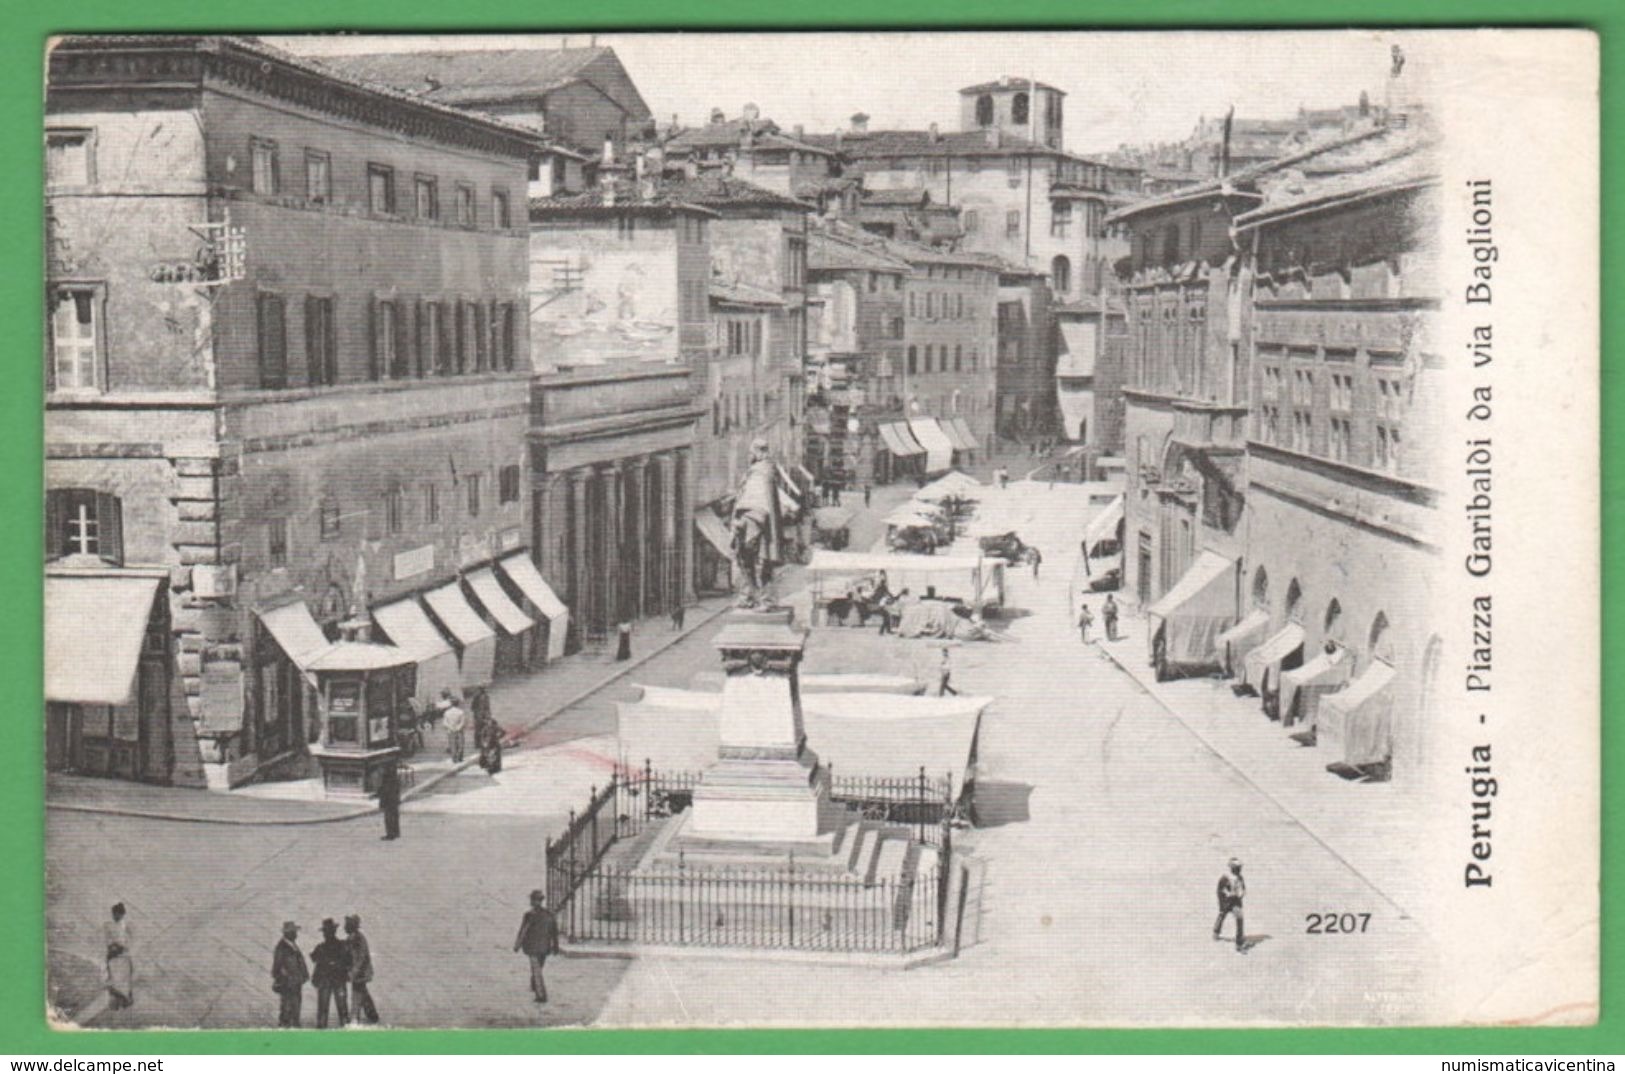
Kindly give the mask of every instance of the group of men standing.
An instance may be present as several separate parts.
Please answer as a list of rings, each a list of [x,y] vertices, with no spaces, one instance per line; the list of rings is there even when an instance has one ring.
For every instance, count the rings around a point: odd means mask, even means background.
[[[374,1024],[380,1019],[369,989],[374,973],[369,944],[361,929],[361,919],[357,914],[345,917],[345,938],[338,938],[338,924],[330,917],[321,922],[322,940],[310,953],[309,964],[297,943],[299,924],[286,921],[272,957],[272,989],[280,998],[279,1027],[292,1028],[300,1027],[304,986],[308,983],[316,988],[318,1002],[316,1028],[329,1028],[329,1008],[336,1008],[339,1026],[350,1024],[352,1009],[358,1021]]]

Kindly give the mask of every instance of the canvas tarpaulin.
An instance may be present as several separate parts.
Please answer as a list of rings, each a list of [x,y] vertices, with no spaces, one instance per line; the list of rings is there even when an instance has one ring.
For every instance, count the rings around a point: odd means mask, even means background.
[[[424,704],[432,702],[444,687],[457,691],[461,685],[457,655],[451,645],[433,624],[415,599],[409,598],[376,607],[373,611],[374,620],[394,645],[406,651],[417,665],[415,697]]]
[[[1086,530],[1085,543],[1091,554],[1101,543],[1116,540],[1118,527],[1124,517],[1124,498],[1118,495],[1089,521]]]
[[[1234,569],[1231,561],[1213,552],[1203,551],[1176,584],[1148,609],[1148,616],[1161,619],[1167,663],[1177,665],[1197,665],[1217,662],[1217,636],[1235,620]]]
[[[941,555],[937,556],[873,553],[853,553],[816,550],[807,568],[815,602],[827,594],[839,596],[846,581],[886,571],[890,592],[897,593],[907,587],[917,596],[925,594],[928,589],[935,588],[939,597],[958,599],[974,606],[1003,602],[1003,562],[976,556]]]
[[[1381,660],[1375,660],[1343,690],[1323,697],[1320,703],[1317,734],[1321,747],[1341,748],[1343,762],[1356,766],[1380,763],[1391,758],[1393,692],[1394,668]]]
[[[971,499],[984,490],[984,486],[977,480],[955,469],[922,487],[912,498],[917,501],[937,502],[952,497]]]
[[[814,693],[883,693],[905,695],[921,694],[925,684],[912,676],[877,673],[832,673],[828,674],[804,674],[799,676],[799,687],[803,696]],[[722,671],[702,671],[692,676],[691,683],[696,690],[721,690],[725,677]]]
[[[425,594],[424,599],[429,609],[461,647],[460,662],[461,678],[464,688],[489,685],[493,681],[496,640],[495,632],[483,621],[466,600],[459,583],[453,582]]]
[[[1265,635],[1269,622],[1269,613],[1263,609],[1255,608],[1239,621],[1219,635],[1216,641],[1219,651],[1232,674],[1239,675],[1245,680],[1244,659],[1251,650]]]
[[[1279,710],[1283,725],[1302,722],[1313,722],[1321,696],[1345,685],[1348,680],[1350,663],[1346,650],[1338,649],[1332,653],[1321,652],[1297,668],[1282,673]]]
[[[927,471],[932,472],[947,470],[952,466],[955,447],[935,418],[929,417],[909,419],[908,428],[927,453]]]
[[[83,704],[126,705],[133,699],[138,663],[154,599],[163,579],[139,575],[102,575],[68,576],[50,575],[45,580],[45,699],[49,701]]]
[[[900,423],[885,423],[878,427],[883,442],[887,450],[897,457],[905,458],[926,453],[925,449],[917,443],[908,431],[907,426]]]
[[[1277,675],[1280,664],[1291,653],[1304,644],[1304,633],[1302,627],[1295,623],[1289,623],[1262,644],[1251,650],[1244,659],[1242,683],[1262,692]]]
[[[991,697],[934,698],[863,693],[818,693],[803,697],[803,716],[808,748],[840,775],[903,779],[916,779],[922,764],[932,779],[952,774],[954,796],[958,796],[974,759],[981,715]],[[618,734],[621,752],[632,766],[647,760],[657,769],[698,771],[717,759],[721,694],[649,687],[640,701],[618,703]]]
[[[499,561],[499,565],[530,602],[548,621],[548,659],[553,660],[563,656],[566,643],[568,626],[568,610],[543,577],[527,554],[522,552]]]

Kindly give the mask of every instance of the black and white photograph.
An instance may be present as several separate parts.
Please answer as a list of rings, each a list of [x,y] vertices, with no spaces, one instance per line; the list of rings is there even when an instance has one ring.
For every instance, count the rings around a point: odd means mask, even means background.
[[[45,54],[44,722],[47,1020],[60,1029],[1558,1025],[1598,1016],[1597,54],[1594,36],[1570,31],[985,31],[408,35],[65,34]]]

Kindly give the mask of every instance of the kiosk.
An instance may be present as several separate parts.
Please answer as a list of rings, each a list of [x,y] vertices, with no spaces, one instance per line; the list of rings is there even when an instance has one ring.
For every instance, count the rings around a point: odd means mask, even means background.
[[[324,793],[331,796],[369,796],[377,792],[384,770],[398,764],[397,719],[413,692],[416,667],[411,653],[399,647],[359,641],[340,641],[311,661],[307,669],[316,679],[322,728],[319,742],[309,749],[321,769]]]

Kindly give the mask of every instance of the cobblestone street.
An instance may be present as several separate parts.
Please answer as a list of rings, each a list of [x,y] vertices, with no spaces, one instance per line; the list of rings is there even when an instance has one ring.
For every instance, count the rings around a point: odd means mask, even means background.
[[[115,898],[130,905],[136,933],[136,1006],[97,1017],[94,1025],[268,1026],[276,1014],[267,969],[281,920],[301,921],[308,948],[323,917],[362,913],[379,971],[374,990],[387,1023],[402,1026],[797,1024],[1187,1024],[1426,1020],[1432,951],[1421,928],[1394,909],[1390,877],[1350,867],[1372,859],[1339,853],[1334,813],[1322,810],[1307,829],[1247,751],[1216,750],[1072,627],[1071,566],[1090,508],[1080,486],[1020,483],[1005,495],[1045,557],[1043,578],[1011,571],[1007,643],[962,645],[954,652],[956,685],[997,699],[982,723],[976,807],[983,826],[961,840],[976,877],[967,911],[966,947],[959,959],[909,971],[712,958],[560,959],[550,964],[552,1005],[530,1003],[521,958],[509,952],[527,891],[542,884],[542,843],[614,761],[613,701],[633,696],[633,683],[688,685],[694,672],[713,667],[715,620],[676,640],[665,623],[640,627],[637,656],[672,643],[625,677],[558,713],[527,736],[498,777],[466,769],[408,804],[401,843],[382,843],[376,816],[315,825],[242,827],[51,811],[48,843],[53,1001],[72,1012],[99,986],[98,925]],[[932,642],[821,628],[810,636],[805,671],[916,670],[931,659]],[[611,669],[591,654],[496,694],[497,713],[510,728],[588,688]],[[1215,880],[1230,856],[1246,862],[1248,955],[1211,940]],[[1369,932],[1342,937],[1305,934],[1308,912],[1371,913]],[[908,490],[885,489],[860,525],[869,526]],[[1345,787],[1323,773],[1327,795],[1382,788]]]

